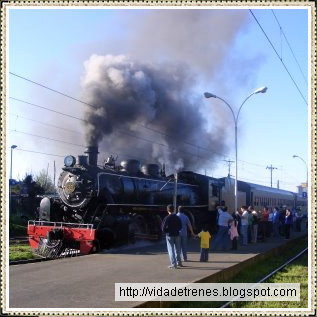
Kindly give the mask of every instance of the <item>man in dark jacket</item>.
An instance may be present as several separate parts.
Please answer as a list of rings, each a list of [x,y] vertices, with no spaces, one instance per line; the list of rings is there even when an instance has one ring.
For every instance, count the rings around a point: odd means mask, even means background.
[[[175,268],[183,266],[181,262],[180,251],[180,237],[179,233],[182,228],[182,224],[179,218],[173,211],[173,206],[168,204],[167,209],[168,215],[164,219],[162,223],[162,230],[166,235],[167,248],[171,264],[168,268]]]

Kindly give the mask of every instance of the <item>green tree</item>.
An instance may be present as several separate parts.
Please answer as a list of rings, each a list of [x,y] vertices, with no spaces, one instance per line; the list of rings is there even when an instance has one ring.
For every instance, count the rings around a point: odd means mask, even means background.
[[[28,173],[22,181],[22,194],[25,194],[29,196],[30,197],[34,197],[37,195],[45,194],[44,193],[44,188],[37,182],[33,180],[33,175]]]
[[[44,169],[43,169],[35,176],[35,180],[44,190],[44,192],[45,194],[54,193],[56,192],[56,189],[50,176],[48,175],[46,170]]]

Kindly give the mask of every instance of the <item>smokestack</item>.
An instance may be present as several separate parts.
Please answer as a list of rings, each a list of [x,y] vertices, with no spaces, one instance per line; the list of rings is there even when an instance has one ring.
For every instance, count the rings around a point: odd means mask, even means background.
[[[92,166],[97,166],[97,161],[99,152],[98,151],[98,146],[88,146],[85,152],[84,153],[88,155],[88,164]]]

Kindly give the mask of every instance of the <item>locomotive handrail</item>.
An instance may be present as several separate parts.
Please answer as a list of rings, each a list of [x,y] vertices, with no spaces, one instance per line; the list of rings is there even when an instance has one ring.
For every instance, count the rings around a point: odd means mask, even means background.
[[[33,225],[50,226],[62,228],[65,227],[73,227],[82,228],[93,229],[93,224],[86,224],[72,223],[58,222],[42,221],[28,220],[28,225]]]
[[[98,181],[99,183],[99,178],[102,174],[114,176],[121,178],[125,178],[138,179],[142,180],[151,181],[162,183],[166,183],[166,180],[157,179],[153,178],[148,178],[135,176],[119,174],[113,173],[101,172],[97,174],[98,176]],[[180,185],[194,187],[198,187],[198,185],[185,183],[181,182],[177,183]]]

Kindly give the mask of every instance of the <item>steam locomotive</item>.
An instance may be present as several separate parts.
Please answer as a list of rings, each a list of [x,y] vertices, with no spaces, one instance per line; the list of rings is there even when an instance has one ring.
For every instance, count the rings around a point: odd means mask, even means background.
[[[59,176],[57,190],[57,197],[43,198],[40,204],[38,215],[38,220],[28,222],[28,232],[30,245],[40,254],[46,257],[55,257],[67,250],[78,249],[84,254],[103,248],[108,248],[116,244],[132,242],[137,238],[159,240],[161,236],[161,222],[166,213],[166,205],[174,201],[183,207],[195,228],[199,230],[203,223],[210,223],[210,230],[215,223],[216,207],[220,198],[221,184],[219,180],[190,172],[181,172],[176,175],[165,176],[165,171],[155,164],[148,164],[141,167],[140,162],[136,160],[122,161],[118,167],[113,157],[109,157],[102,167],[97,166],[98,148],[94,146],[89,146],[84,154],[77,157],[69,156],[65,157],[63,171]]]
[[[58,179],[57,197],[44,197],[39,205],[38,220],[28,222],[28,232],[30,245],[41,255],[45,257],[56,257],[74,250],[80,250],[80,253],[85,254],[96,251],[101,248],[109,248],[117,244],[132,242],[137,238],[157,240],[161,239],[161,222],[166,213],[166,205],[174,201],[174,205],[181,205],[192,224],[194,230],[199,231],[203,224],[208,224],[210,232],[216,229],[216,208],[224,199],[230,210],[233,210],[233,192],[232,179],[228,178],[217,179],[188,171],[184,171],[166,177],[164,167],[161,170],[157,164],[149,164],[142,166],[138,160],[129,160],[123,161],[117,167],[115,159],[111,156],[107,159],[102,167],[97,165],[98,154],[98,146],[89,146],[84,155],[79,155],[77,159],[71,155],[65,157],[63,170]],[[257,209],[263,206],[275,206],[284,204],[290,207],[295,207],[297,202],[297,195],[291,192],[238,181],[238,205],[253,204]]]

